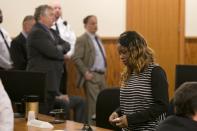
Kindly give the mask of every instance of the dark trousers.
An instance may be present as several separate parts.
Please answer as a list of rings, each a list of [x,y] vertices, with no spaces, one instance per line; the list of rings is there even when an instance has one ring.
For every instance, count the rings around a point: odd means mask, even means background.
[[[65,119],[70,119],[70,115],[69,113],[70,109],[73,109],[74,115],[74,121],[80,122],[83,123],[85,122],[85,107],[86,109],[85,99],[84,101],[81,97],[77,96],[70,96],[69,99],[71,101],[67,102],[62,100],[56,99],[55,102],[55,108],[58,109],[64,109],[65,115]]]
[[[40,102],[39,105],[39,113],[49,115],[51,115],[50,112],[51,111],[53,110],[55,102],[55,92],[47,92],[45,98],[44,102]]]
[[[68,78],[66,77],[68,77],[67,73],[67,69],[65,63],[64,65],[64,71],[61,78],[60,85],[60,92],[64,94],[67,94],[67,82]]]
[[[6,70],[4,68],[0,67],[0,70]]]

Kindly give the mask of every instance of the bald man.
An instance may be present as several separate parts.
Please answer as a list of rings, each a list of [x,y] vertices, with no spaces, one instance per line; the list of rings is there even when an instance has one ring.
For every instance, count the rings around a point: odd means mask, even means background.
[[[70,51],[66,54],[66,58],[68,59],[72,56],[74,52],[74,48],[76,40],[76,36],[74,32],[71,28],[71,27],[68,23],[67,21],[63,20],[62,13],[62,8],[59,2],[57,1],[55,1],[52,6],[54,10],[55,17],[55,21],[53,26],[52,27],[53,29],[57,31],[57,32],[63,40],[69,43],[71,47]]]

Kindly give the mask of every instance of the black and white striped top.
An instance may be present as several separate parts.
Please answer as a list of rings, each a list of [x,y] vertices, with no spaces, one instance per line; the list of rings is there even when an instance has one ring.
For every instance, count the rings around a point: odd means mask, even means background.
[[[158,67],[158,66],[154,64],[150,64],[143,72],[137,75],[133,73],[132,72],[131,76],[127,82],[128,83],[125,83],[126,86],[121,88],[120,91],[120,106],[121,114],[123,114],[132,117],[132,115],[136,118],[135,121],[137,122],[130,122],[136,124],[130,124],[128,128],[123,128],[123,130],[128,131],[155,131],[158,124],[160,121],[165,119],[165,113],[161,113],[158,115],[153,119],[151,118],[145,121],[142,120],[142,118],[139,118],[140,117],[148,117],[142,114],[142,112],[148,112],[148,110],[151,110],[151,106],[155,104],[155,100],[153,96],[152,85],[152,71],[154,67]],[[141,120],[138,123],[138,118]]]

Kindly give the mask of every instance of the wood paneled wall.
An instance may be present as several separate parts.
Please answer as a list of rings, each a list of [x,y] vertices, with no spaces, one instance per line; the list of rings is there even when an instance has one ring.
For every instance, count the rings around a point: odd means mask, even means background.
[[[103,44],[104,42],[104,47],[106,52],[107,60],[107,66],[106,79],[107,85],[109,88],[112,87],[119,87],[120,79],[120,75],[122,67],[123,66],[120,61],[119,56],[117,49],[117,38],[113,37],[105,37],[107,38],[102,38]],[[68,76],[68,93],[71,95],[77,95],[84,96],[84,91],[85,90],[76,88],[76,69],[74,64],[72,60],[71,60],[67,62]]]
[[[184,63],[187,64],[197,64],[197,37],[188,37],[185,39],[184,50]]]

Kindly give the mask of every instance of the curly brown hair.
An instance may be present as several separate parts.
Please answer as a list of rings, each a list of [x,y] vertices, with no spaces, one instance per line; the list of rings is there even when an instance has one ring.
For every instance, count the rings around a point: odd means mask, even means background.
[[[141,35],[134,31],[126,31],[121,34],[118,40],[119,44],[123,47],[128,49],[127,50],[129,54],[128,61],[128,65],[125,66],[121,75],[121,82],[123,82],[127,81],[131,73],[135,73],[138,74],[142,72],[150,63],[154,63],[155,61],[153,50],[149,47],[148,47],[147,43],[143,37]]]

